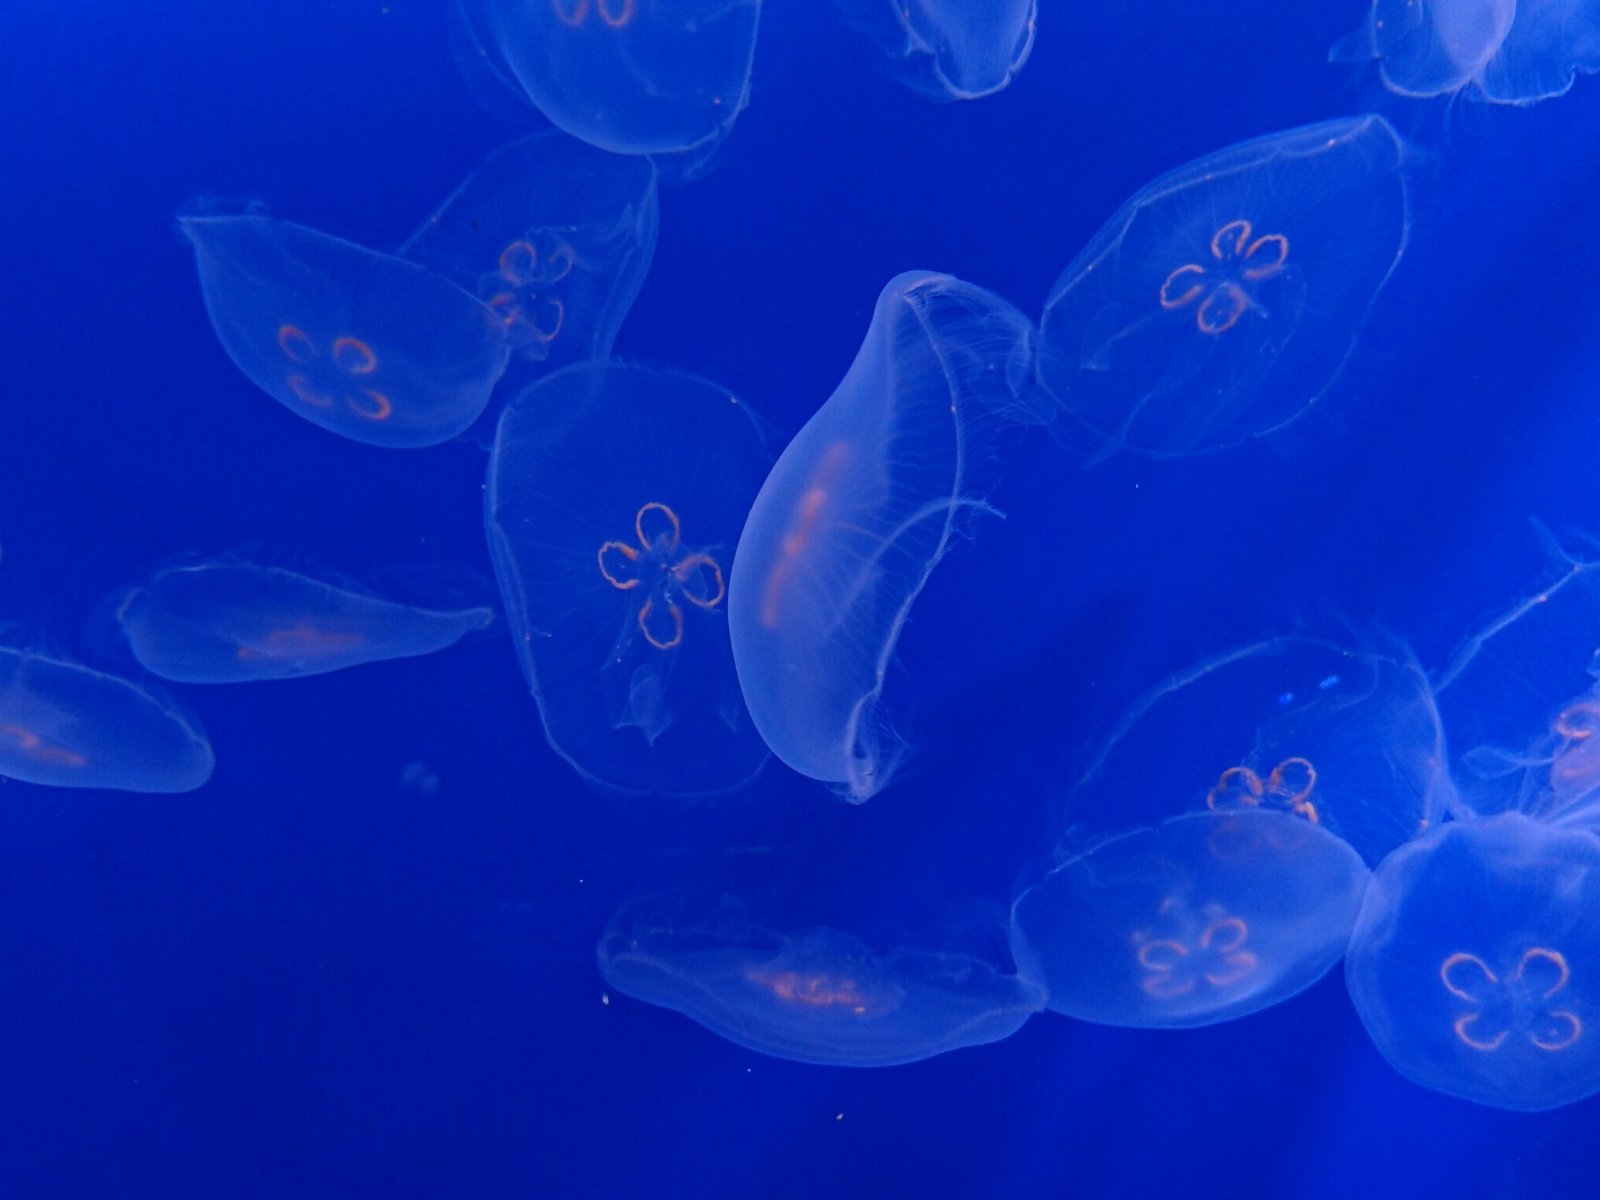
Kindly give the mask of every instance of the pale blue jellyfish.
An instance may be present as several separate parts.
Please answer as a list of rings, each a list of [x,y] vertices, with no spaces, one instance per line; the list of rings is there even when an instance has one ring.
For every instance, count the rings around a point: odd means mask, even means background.
[[[1600,7],[1591,0],[1374,0],[1363,28],[1336,45],[1330,56],[1336,61],[1377,60],[1384,85],[1393,93],[1414,98],[1468,93],[1499,104],[1527,105],[1566,93],[1578,73],[1600,71]]]
[[[502,321],[477,297],[423,267],[293,223],[248,211],[235,214],[196,213],[180,217],[179,225],[194,247],[206,309],[225,352],[251,381],[291,411],[325,429],[359,442],[392,449],[430,446],[456,437],[477,419],[508,362],[509,346]]]
[[[150,793],[186,792],[200,787],[211,776],[214,763],[211,747],[195,723],[163,697],[134,683],[49,654],[13,647],[0,647],[0,776],[53,787],[98,788]]]
[[[432,653],[493,622],[493,610],[481,607],[435,610],[384,599],[350,585],[325,582],[289,570],[230,559],[186,563],[161,569],[129,593],[117,608],[117,618],[136,658],[150,673],[170,681],[211,684],[291,678],[330,672],[369,662]]]
[[[726,601],[733,546],[770,461],[755,419],[730,392],[693,375],[614,364],[577,364],[546,377],[514,398],[500,418],[486,483],[486,529],[508,621],[551,746],[591,783],[618,792],[702,795],[735,789],[759,771],[768,754],[745,709],[731,657]]]
[[[1010,426],[1042,423],[1050,413],[1029,384],[1034,329],[1020,312],[990,292],[947,275],[913,271],[891,280],[880,296],[867,334],[845,378],[785,449],[757,497],[739,540],[727,610],[740,682],[756,726],[778,757],[797,772],[834,785],[852,801],[865,801],[887,784],[905,748],[883,699],[895,647],[913,604],[950,544],[984,511],[983,500],[1001,465],[996,439]]]
[[[862,1067],[898,1065],[1010,1037],[1042,1004],[1039,988],[977,955],[909,942],[878,950],[851,932],[825,927],[777,928],[759,919],[734,897],[693,898],[670,892],[631,900],[615,917],[598,947],[599,969],[608,984],[628,996],[681,1013],[718,1035],[757,1052],[805,1063]]]
[[[869,0],[835,0],[846,20],[878,44],[889,72],[915,90],[935,100],[967,100],[989,95],[1006,87],[1026,63],[1033,46],[1037,13],[1035,0]]]
[[[1069,265],[1050,293],[1040,327],[1038,378],[1082,428],[1096,459],[1123,448],[1161,457],[1220,450],[1282,428],[1307,412],[1339,375],[1374,299],[1401,257],[1409,226],[1402,144],[1384,118],[1368,115],[1307,126],[1233,146],[1165,174],[1135,194]]]
[[[725,137],[745,105],[762,0],[455,0],[455,19],[470,74],[492,76],[504,88],[519,94],[563,132],[617,154],[686,154],[700,159]]]
[[[1558,1107],[1600,1092],[1600,752],[1600,662],[1600,563],[1567,561],[1559,577],[1473,637],[1439,681],[1439,698],[1457,789],[1450,819],[1395,852],[1376,871],[1349,945],[1345,978],[1355,1007],[1381,1054],[1403,1075],[1422,1086],[1493,1107],[1532,1111]]]
[[[1340,960],[1369,880],[1369,865],[1415,834],[1443,803],[1441,740],[1426,678],[1408,661],[1296,637],[1247,646],[1176,676],[1133,705],[1068,797],[1057,864],[1013,904],[1013,947],[1021,973],[1042,983],[1053,1011],[1104,1024],[1172,1028],[1224,1022],[1278,1004],[1313,984]]]

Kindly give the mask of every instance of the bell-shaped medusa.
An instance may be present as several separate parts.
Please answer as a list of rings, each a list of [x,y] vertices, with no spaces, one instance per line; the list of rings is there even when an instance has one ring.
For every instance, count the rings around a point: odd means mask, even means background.
[[[486,483],[486,522],[491,552],[517,650],[552,747],[594,785],[622,792],[700,795],[732,790],[754,776],[768,754],[742,702],[729,645],[726,584],[733,546],[770,461],[757,425],[742,403],[724,389],[691,375],[615,364],[578,364],[546,377],[512,399],[499,423]]]

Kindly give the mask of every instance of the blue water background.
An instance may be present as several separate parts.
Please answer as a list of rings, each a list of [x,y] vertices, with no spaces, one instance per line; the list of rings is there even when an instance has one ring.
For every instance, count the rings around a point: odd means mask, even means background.
[[[1494,1112],[1412,1087],[1383,1064],[1356,1020],[1337,971],[1294,1002],[1237,1023],[1187,1033],[1108,1030],[1041,1015],[1008,1042],[879,1072],[806,1067],[751,1054],[668,1012],[604,993],[592,949],[615,906],[639,884],[735,851],[800,855],[813,903],[883,925],[960,899],[1002,907],[1028,866],[1049,854],[1061,786],[1097,732],[1159,675],[1231,644],[1331,616],[1404,634],[1430,664],[1549,566],[1529,518],[1567,536],[1600,529],[1600,79],[1525,113],[1389,101],[1368,77],[1324,63],[1327,46],[1362,19],[1360,4],[1046,4],[1032,61],[1008,92],[973,104],[932,106],[890,82],[817,0],[771,0],[764,15],[750,106],[708,177],[662,195],[660,248],[617,352],[713,377],[792,432],[847,369],[881,284],[906,268],[944,269],[997,290],[1036,316],[1056,275],[1128,194],[1161,171],[1246,137],[1378,106],[1418,148],[1412,241],[1343,379],[1314,413],[1270,443],[1182,463],[1117,460],[1088,472],[1042,461],[1016,489],[1005,539],[945,563],[1036,598],[1043,638],[991,671],[984,651],[1019,648],[955,587],[914,631],[930,693],[958,669],[967,677],[928,724],[964,735],[869,806],[851,810],[775,766],[741,802],[685,811],[600,801],[547,748],[503,628],[444,654],[301,681],[186,693],[218,753],[213,782],[186,797],[74,794],[0,782],[0,1195],[19,1197],[608,1197],[1593,1195],[1600,1159],[1600,1099],[1537,1117]],[[490,150],[523,130],[477,109],[451,59],[442,2],[22,3],[0,13],[0,356],[0,614],[31,639],[116,665],[103,599],[173,553],[263,546],[359,577],[442,562],[484,578],[480,443],[392,453],[327,436],[256,393],[215,344],[171,213],[194,194],[260,197],[281,216],[390,248]],[[415,761],[442,781],[431,797],[400,786]]]

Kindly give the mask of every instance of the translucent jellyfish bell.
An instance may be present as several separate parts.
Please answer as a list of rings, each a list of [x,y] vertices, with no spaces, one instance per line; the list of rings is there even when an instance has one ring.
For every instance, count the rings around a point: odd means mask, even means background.
[[[1600,777],[1594,743],[1600,726],[1594,650],[1600,646],[1600,564],[1565,560],[1559,575],[1469,640],[1438,686],[1458,787],[1452,819],[1396,851],[1376,870],[1347,950],[1346,981],[1358,1014],[1380,1052],[1402,1075],[1425,1087],[1493,1107],[1529,1111],[1555,1108],[1600,1092]]]
[[[447,277],[488,305],[504,326],[515,355],[554,368],[568,362],[608,357],[619,327],[639,289],[654,252],[658,222],[655,167],[648,158],[610,155],[558,132],[544,131],[518,140],[492,153],[399,250],[400,256]]]
[[[1429,821],[1444,802],[1442,746],[1427,682],[1410,662],[1296,638],[1261,643],[1211,660],[1170,680],[1131,708],[1068,799],[1059,864],[1015,901],[1012,945],[1022,974],[1042,982],[1053,1011],[1105,1024],[1172,1028],[1203,1025],[1247,1015],[1287,999],[1320,979],[1342,955],[1374,862]]]
[[[291,411],[322,428],[362,443],[391,448],[429,447],[459,435],[479,416],[507,364],[509,349],[501,321],[474,296],[425,268],[298,225],[251,212],[236,215],[182,215],[178,225],[194,246],[207,313],[224,350],[250,380]]]
[[[1028,385],[1034,331],[1025,316],[997,296],[947,275],[916,272],[898,276],[882,291],[860,351],[836,391],[791,441],[762,487],[740,537],[729,594],[729,622],[741,686],[757,727],[778,758],[802,774],[839,786],[852,801],[864,801],[886,785],[904,749],[882,704],[890,663],[907,614],[942,556],[978,509],[1000,466],[994,439],[1007,425],[1043,423],[1050,413]]]
[[[1384,118],[1369,115],[1308,126],[1235,145],[1164,175],[1135,194],[1066,269],[1049,295],[1040,329],[1038,379],[1088,433],[1097,459],[1122,448],[1160,456],[1179,456],[1222,449],[1280,429],[1302,415],[1338,377],[1375,297],[1398,261],[1407,238],[1408,216],[1400,140]]]
[[[522,94],[559,129],[596,147],[620,154],[705,154],[726,136],[746,102],[761,0],[455,0],[457,29],[481,68]]]
[[[888,1066],[917,1061],[958,1048],[995,1042],[1013,1034],[1042,1004],[1035,986],[972,954],[906,944],[879,952],[852,933],[822,926],[787,930],[763,924],[732,896],[695,899],[676,893],[631,900],[616,917],[597,948],[600,972],[610,986],[636,999],[682,1013],[712,1032],[750,1050],[803,1063],[857,1067]]]
[[[492,623],[493,611],[480,607],[452,610],[432,610],[387,600],[278,568],[227,559],[163,568],[130,592],[117,609],[117,618],[136,658],[145,669],[164,679],[188,683],[226,683],[291,678],[334,671],[369,662],[433,653]]]
[[[757,426],[744,406],[724,389],[690,375],[612,364],[578,364],[546,377],[514,398],[500,419],[486,483],[486,526],[508,619],[551,746],[590,782],[619,792],[699,795],[731,790],[754,776],[768,756],[741,699],[729,648],[725,598],[732,547],[770,461]]]
[[[1334,61],[1377,60],[1384,84],[1392,93],[1414,97],[1432,97],[1466,91],[1498,104],[1527,105],[1563,94],[1572,87],[1576,74],[1600,71],[1600,9],[1590,0],[1373,0],[1367,23],[1354,34],[1335,45],[1330,56]]]
[[[214,763],[211,747],[197,727],[164,699],[126,680],[41,653],[8,647],[0,648],[0,776],[53,787],[99,788],[148,793],[187,792],[209,780]]]
[[[835,0],[848,23],[862,31],[882,49],[890,72],[916,91],[935,100],[966,100],[990,95],[1005,88],[1025,64],[1033,46],[1036,18],[1036,0],[908,0]]]

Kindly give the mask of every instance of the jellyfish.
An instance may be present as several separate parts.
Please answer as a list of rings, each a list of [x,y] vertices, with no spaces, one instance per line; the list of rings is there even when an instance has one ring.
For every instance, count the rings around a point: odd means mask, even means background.
[[[614,792],[696,796],[733,790],[757,774],[768,754],[744,707],[729,648],[726,599],[732,547],[770,461],[753,414],[728,391],[689,374],[613,364],[573,364],[521,391],[499,421],[486,484],[486,529],[499,583],[519,656],[552,748],[594,785]]]
[[[292,678],[329,672],[369,662],[427,654],[448,647],[470,632],[490,625],[494,612],[482,607],[436,611],[376,597],[348,585],[328,583],[286,569],[227,559],[186,563],[161,569],[129,592],[117,608],[117,619],[138,662],[154,675],[175,682],[213,684]]]
[[[648,158],[610,155],[553,130],[527,136],[493,152],[400,249],[399,256],[441,274],[477,296],[500,318],[515,356],[552,369],[571,361],[607,358],[619,327],[637,293],[654,251],[658,220],[655,168]]]
[[[1096,461],[1121,448],[1156,456],[1179,456],[1219,450],[1280,430],[1305,413],[1337,379],[1372,303],[1400,258],[1407,237],[1408,215],[1401,142],[1384,118],[1369,115],[1317,124],[1241,143],[1166,174],[1136,193],[1071,263],[1051,291],[1040,328],[1038,378],[1083,428]]]
[[[939,101],[976,99],[999,91],[1007,86],[1024,65],[1033,47],[1037,0],[994,0],[982,4],[961,0],[835,0],[848,23],[862,31],[883,50],[890,72],[920,94]]]
[[[180,793],[200,788],[209,778],[215,765],[211,747],[200,729],[166,698],[128,681],[43,652],[0,646],[0,777],[53,787],[96,788],[146,793]]]
[[[504,89],[520,94],[559,129],[598,148],[620,154],[669,154],[703,158],[723,139],[746,104],[761,0],[455,0],[454,19],[469,73],[492,75]]]
[[[1373,0],[1366,24],[1331,49],[1332,61],[1377,60],[1385,88],[1398,95],[1423,98],[1466,93],[1494,103],[1523,106],[1562,95],[1572,87],[1576,74],[1600,72],[1600,8],[1589,0]]]
[[[1170,1028],[1199,1026],[1237,1018],[1285,1001],[1323,977],[1342,956],[1374,863],[1433,819],[1445,802],[1441,737],[1427,680],[1409,659],[1297,637],[1276,639],[1235,650],[1175,676],[1136,703],[1121,720],[1069,796],[1057,864],[1015,900],[1012,916],[1013,950],[1022,974],[1043,984],[1053,1011],[1102,1024]]]
[[[741,685],[755,725],[779,759],[800,773],[836,786],[850,801],[863,802],[887,785],[905,749],[883,700],[891,660],[910,609],[943,555],[984,509],[983,498],[1003,463],[1002,433],[1049,420],[1049,406],[1028,383],[1034,334],[1030,322],[1003,299],[949,276],[914,271],[891,280],[880,296],[864,341],[843,381],[785,449],[759,493],[740,537],[729,594],[729,622]]]
[[[1437,683],[1439,706],[1452,753],[1452,818],[1398,849],[1379,865],[1360,911],[1346,958],[1346,982],[1357,1012],[1380,1053],[1399,1073],[1422,1086],[1487,1106],[1528,1112],[1557,1108],[1600,1092],[1600,764],[1593,741],[1600,730],[1600,563],[1568,559],[1555,578],[1470,639]]]
[[[810,1064],[860,1067],[889,1066],[917,1061],[959,1048],[990,1043],[1011,1036],[1043,1003],[1036,986],[973,953],[903,944],[877,950],[853,932],[827,927],[780,929],[758,919],[744,901],[728,895],[708,898],[671,893],[637,898],[623,906],[600,941],[597,953],[600,972],[609,986],[633,998],[683,1014],[719,1036],[758,1053]]]
[[[390,448],[428,447],[458,436],[480,415],[508,362],[509,348],[502,318],[471,294],[423,267],[260,212],[232,214],[197,213],[180,217],[179,225],[195,249],[203,296],[213,327],[227,354],[251,381],[290,410],[321,427],[361,443]]]

